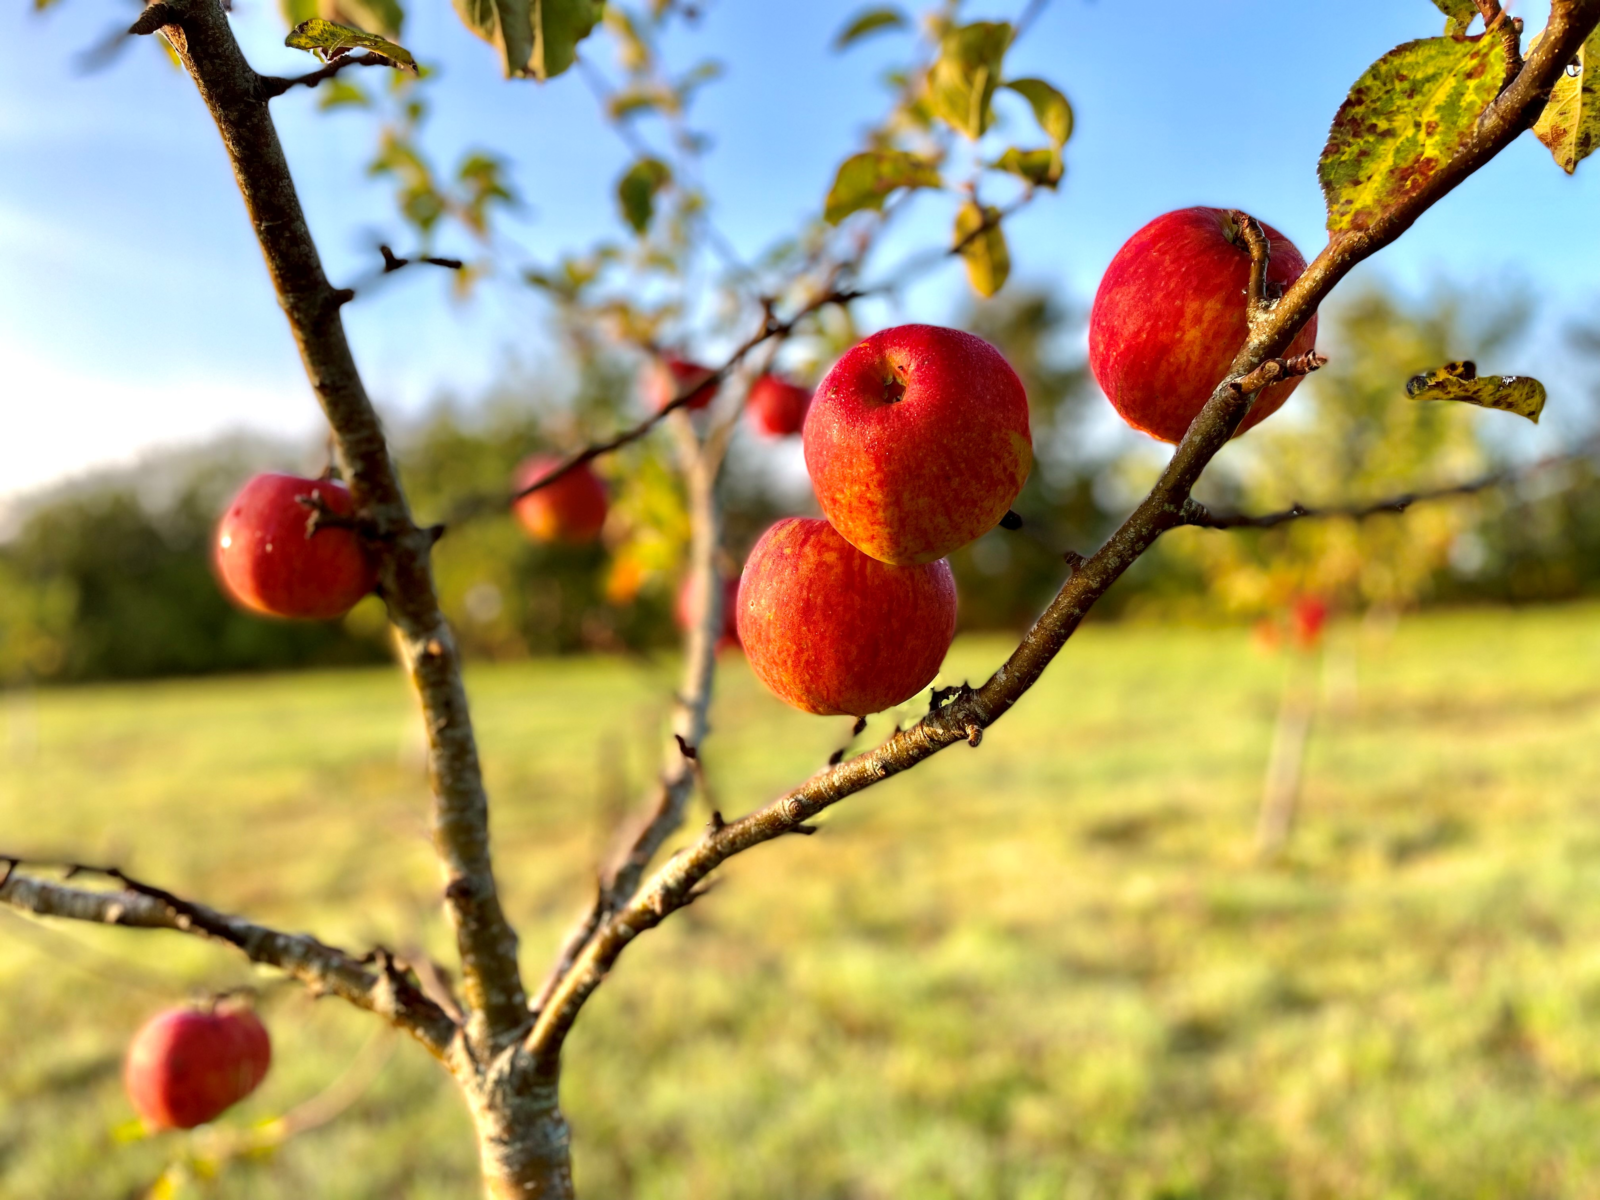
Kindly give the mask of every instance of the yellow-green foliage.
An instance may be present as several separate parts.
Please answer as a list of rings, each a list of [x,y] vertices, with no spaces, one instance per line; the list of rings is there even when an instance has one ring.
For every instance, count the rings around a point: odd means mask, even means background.
[[[1481,356],[1488,372],[1495,352],[1521,325],[1521,311],[1507,305],[1478,330],[1464,327],[1457,298],[1446,292],[1413,307],[1383,289],[1368,288],[1325,315],[1319,340],[1331,352],[1332,364],[1303,383],[1284,412],[1246,435],[1229,450],[1234,485],[1219,506],[1273,512],[1299,502],[1313,507],[1358,505],[1473,478],[1487,466],[1478,431],[1507,415],[1476,412],[1459,405],[1408,400],[1405,382],[1422,369],[1452,359]],[[1400,516],[1294,522],[1265,532],[1179,531],[1167,539],[1165,550],[1198,567],[1213,597],[1234,613],[1259,614],[1279,609],[1294,595],[1313,591],[1354,609],[1368,606],[1409,607],[1422,598],[1460,535],[1475,523],[1474,500],[1421,505]]]
[[[734,861],[721,888],[631,948],[569,1045],[565,1089],[584,1195],[669,1200],[808,1198],[1233,1198],[1590,1197],[1600,1193],[1600,808],[1600,607],[1407,617],[1395,631],[1341,624],[1330,638],[1332,698],[1310,740],[1303,820],[1284,864],[1262,868],[1248,857],[1253,817],[1285,665],[1236,632],[1093,625],[975,751],[961,745],[830,813],[818,837],[785,839]],[[397,673],[373,671],[49,691],[10,702],[0,734],[0,846],[111,859],[208,901],[345,943],[443,946],[412,705]],[[184,1136],[118,1144],[109,1132],[132,1116],[117,1081],[119,1051],[141,1019],[191,986],[222,987],[252,978],[231,953],[180,936],[34,924],[0,914],[0,1196],[112,1200],[153,1179]],[[495,807],[499,875],[534,974],[583,902],[606,813],[637,795],[655,766],[670,663],[549,660],[478,668],[469,676]],[[340,1119],[261,1162],[237,1164],[194,1198],[475,1198],[470,1127],[451,1088],[419,1048],[401,1044],[373,1088]],[[792,713],[767,697],[734,658],[723,680],[705,755],[718,805],[731,815],[818,767],[849,725]],[[266,1000],[278,1061],[264,1087],[226,1120],[243,1125],[280,1113],[332,1081],[357,1055],[372,1025],[362,1015],[281,987]],[[1008,647],[987,638],[958,643],[946,678],[979,677]]]

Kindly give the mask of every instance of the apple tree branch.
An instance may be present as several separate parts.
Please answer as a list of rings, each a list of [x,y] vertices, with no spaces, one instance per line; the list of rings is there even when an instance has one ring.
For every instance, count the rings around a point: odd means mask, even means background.
[[[181,898],[165,890],[142,883],[113,868],[71,868],[72,872],[100,874],[121,886],[115,891],[85,889],[19,872],[20,859],[0,856],[6,867],[0,886],[0,902],[36,916],[103,924],[126,928],[168,930],[224,942],[235,947],[252,961],[282,970],[317,994],[332,994],[378,1015],[410,1034],[441,1060],[447,1056],[458,1031],[455,1021],[417,987],[384,951],[359,958],[304,934],[288,934]]]
[[[1108,541],[1077,567],[1007,661],[980,688],[963,690],[908,729],[899,730],[878,747],[818,773],[800,787],[733,822],[714,826],[655,872],[628,906],[605,922],[552,993],[528,1039],[528,1048],[541,1062],[555,1062],[578,1013],[632,940],[699,896],[707,876],[730,857],[794,830],[835,803],[904,771],[959,741],[973,742],[1022,698],[1111,585],[1166,531],[1183,524],[1191,490],[1205,467],[1233,434],[1254,400],[1255,372],[1283,352],[1334,286],[1355,266],[1398,238],[1422,213],[1496,155],[1537,117],[1554,83],[1600,18],[1600,0],[1554,0],[1548,31],[1522,69],[1483,114],[1465,146],[1399,202],[1359,230],[1339,230],[1293,285],[1263,314],[1148,495]]]
[[[490,857],[488,807],[455,639],[439,607],[429,558],[434,536],[413,521],[378,417],[367,395],[342,326],[340,308],[353,294],[329,284],[301,207],[268,107],[274,87],[248,66],[218,0],[161,0],[143,12],[131,31],[166,34],[218,127],[271,277],[314,390],[331,426],[338,456],[359,513],[376,533],[372,543],[380,563],[380,587],[406,668],[421,702],[429,746],[429,768],[433,791],[433,841],[445,875],[444,898],[461,957],[468,1040],[480,1061],[493,1055],[527,1024],[527,1006],[517,960],[517,938],[501,908]]]

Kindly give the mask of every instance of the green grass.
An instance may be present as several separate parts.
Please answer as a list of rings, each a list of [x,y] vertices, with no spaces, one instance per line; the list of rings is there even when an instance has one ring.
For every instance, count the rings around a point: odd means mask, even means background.
[[[688,1200],[799,1198],[1600,1197],[1600,607],[1417,617],[1392,633],[1335,630],[1336,680],[1354,667],[1359,689],[1319,716],[1308,758],[1302,822],[1284,862],[1254,862],[1249,838],[1286,663],[1235,630],[1091,626],[977,752],[961,746],[831,812],[819,837],[786,839],[735,860],[714,894],[634,945],[569,1044],[564,1092],[585,1196]],[[424,944],[444,953],[411,704],[396,673],[376,671],[54,691],[12,705],[0,781],[0,848],[115,862],[209,902],[356,946]],[[175,935],[31,924],[0,913],[0,1197],[124,1198],[184,1148],[182,1134],[129,1142],[113,1135],[132,1116],[117,1081],[121,1046],[149,1011],[194,989],[268,983],[224,951]],[[566,660],[476,670],[469,679],[493,793],[499,874],[535,979],[579,906],[609,820],[654,770],[669,664]],[[460,1102],[424,1052],[401,1043],[369,1091],[336,1122],[192,1191],[206,1197],[474,1197],[474,1147]],[[846,729],[771,702],[735,659],[723,678],[706,760],[719,807],[739,812],[819,767]],[[280,1113],[330,1083],[358,1054],[372,1024],[339,1004],[275,986],[264,997],[278,1062],[262,1091],[224,1119],[241,1126]],[[959,643],[946,677],[980,677],[1006,650],[998,640]]]

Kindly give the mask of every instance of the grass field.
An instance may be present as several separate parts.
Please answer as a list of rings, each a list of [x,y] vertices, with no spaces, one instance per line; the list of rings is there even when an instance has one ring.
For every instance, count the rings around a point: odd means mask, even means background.
[[[568,1046],[565,1094],[584,1196],[662,1199],[1600,1197],[1600,607],[1408,618],[1394,630],[1334,630],[1335,703],[1319,715],[1307,760],[1303,818],[1285,860],[1258,865],[1249,842],[1285,666],[1239,630],[1091,626],[976,752],[963,746],[834,810],[819,837],[786,839],[736,860],[716,893],[634,946]],[[206,901],[347,944],[446,947],[435,904],[413,710],[396,673],[375,671],[57,691],[10,703],[0,783],[0,848],[116,863]],[[184,1134],[128,1141],[119,1050],[147,1013],[193,989],[269,983],[226,952],[174,935],[40,925],[0,912],[0,1197],[89,1200],[137,1195],[185,1145]],[[470,678],[495,806],[499,874],[534,978],[579,906],[608,818],[642,789],[653,767],[671,664],[565,660],[477,670]],[[203,1197],[470,1198],[477,1194],[469,1125],[449,1085],[420,1048],[398,1043],[372,1084],[339,1119],[185,1193]],[[740,812],[822,765],[847,723],[795,715],[768,699],[735,658],[723,678],[706,759],[718,806]],[[266,1086],[224,1120],[241,1128],[286,1111],[375,1054],[366,1017],[272,986],[263,999],[278,1058]],[[945,675],[979,677],[1005,652],[998,640],[961,641]]]

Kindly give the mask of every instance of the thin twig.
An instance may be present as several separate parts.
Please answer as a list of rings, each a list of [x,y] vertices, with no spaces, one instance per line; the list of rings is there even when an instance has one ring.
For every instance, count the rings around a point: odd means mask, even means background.
[[[298,85],[312,90],[322,82],[335,76],[348,67],[387,67],[396,68],[400,65],[388,57],[369,52],[361,55],[344,55],[317,70],[295,77],[260,76],[260,83],[266,98],[271,99],[282,95]]]
[[[787,318],[778,321],[769,309],[765,312],[762,325],[706,378],[684,386],[669,402],[643,421],[607,439],[593,443],[563,458],[560,463],[527,486],[509,495],[471,497],[459,503],[445,523],[452,525],[490,511],[498,511],[554,483],[582,465],[643,438],[665,419],[711,388],[719,385],[730,376],[753,350],[772,339],[788,337],[801,321],[828,305],[846,305],[868,293],[856,290],[830,288],[802,306]]]
[[[1269,529],[1304,518],[1339,518],[1361,520],[1378,515],[1403,513],[1415,504],[1475,494],[1505,486],[1513,486],[1536,474],[1594,457],[1600,450],[1600,439],[1595,439],[1570,452],[1545,458],[1521,467],[1500,469],[1459,483],[1405,493],[1371,502],[1313,507],[1297,503],[1284,510],[1261,514],[1230,512],[1215,513],[1191,498],[1183,508],[1183,524],[1205,529]]]
[[[63,863],[69,877],[91,873],[120,884],[121,891],[98,891],[69,886],[12,870],[0,890],[0,902],[36,915],[140,929],[166,929],[225,942],[253,961],[278,968],[306,985],[315,994],[331,993],[382,1016],[415,1037],[439,1057],[447,1055],[458,1028],[448,1015],[402,976],[370,971],[362,960],[305,934],[290,934],[223,913],[135,879],[116,868]],[[0,856],[12,864],[27,864],[27,858]]]

